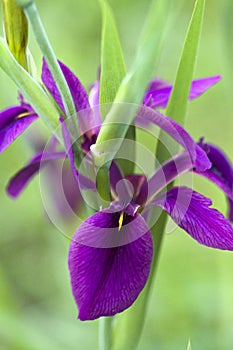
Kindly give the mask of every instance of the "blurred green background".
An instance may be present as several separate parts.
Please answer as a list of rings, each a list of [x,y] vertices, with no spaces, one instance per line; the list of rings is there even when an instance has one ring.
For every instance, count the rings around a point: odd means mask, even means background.
[[[45,213],[41,201],[38,176],[16,202],[6,196],[5,189],[8,180],[28,159],[32,153],[28,145],[23,139],[19,139],[0,156],[0,330],[0,350],[77,350],[87,350],[96,348],[97,340],[97,322],[81,322],[77,320],[77,310],[71,294],[67,265],[68,242],[50,222]],[[205,350],[229,350],[233,348],[233,254],[209,249],[199,245],[179,229],[166,236],[160,262],[159,272],[154,284],[144,330],[138,350],[177,350],[186,349],[188,340],[191,339],[192,349]],[[223,80],[206,94],[190,104],[186,127],[195,138],[205,135],[207,140],[220,145],[232,161],[233,111],[232,93],[233,63],[233,4],[232,0],[208,0],[206,4],[206,11],[195,77],[222,74]],[[96,78],[100,59],[100,42],[101,18],[97,0],[49,0],[36,1],[48,34],[58,58],[65,62],[77,75],[87,88]],[[194,1],[171,0],[172,6],[169,16],[170,26],[164,41],[162,53],[154,75],[173,81],[183,41],[192,10]],[[150,4],[149,0],[110,0],[117,21],[128,68],[135,54],[137,39]],[[226,213],[226,204],[224,196],[215,186],[202,179],[195,178],[195,189],[212,198],[216,207]],[[4,108],[16,102],[17,91],[12,82],[0,70],[0,107]],[[41,55],[30,32],[30,47],[40,71]]]

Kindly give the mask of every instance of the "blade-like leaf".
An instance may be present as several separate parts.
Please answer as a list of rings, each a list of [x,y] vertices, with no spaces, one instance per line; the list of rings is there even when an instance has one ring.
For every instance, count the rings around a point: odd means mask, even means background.
[[[175,80],[175,82],[168,105],[166,112],[166,116],[167,115],[175,120],[181,124],[185,124],[184,123],[187,107],[189,94],[192,80],[197,56],[203,19],[205,4],[205,0],[197,0],[194,9],[185,40],[183,49]]]
[[[117,29],[111,8],[108,5],[104,0],[100,0],[103,21],[102,28],[101,57],[100,93],[100,104],[108,104],[101,107],[102,117],[104,117],[109,111],[111,104],[114,100],[118,89],[126,73],[125,63],[122,49]],[[123,160],[118,162],[124,174],[133,173],[133,164]],[[135,140],[135,133],[134,126],[131,125],[126,136],[128,139]],[[129,151],[128,158],[132,160],[135,158],[135,151],[133,147]]]
[[[107,103],[111,103],[114,101],[116,94],[121,82],[125,75],[126,71],[123,53],[117,29],[113,15],[111,10],[107,3],[103,0],[100,0],[103,21],[102,28],[101,56],[101,64],[100,87],[100,104]]]
[[[105,159],[113,159],[119,148],[126,134],[129,125],[133,121],[137,108],[134,106],[129,107],[127,112],[124,116],[124,124],[116,125],[119,121],[119,116],[122,112],[122,106],[117,102],[126,102],[137,105],[141,104],[148,82],[152,75],[161,46],[163,36],[165,29],[165,25],[167,18],[167,10],[169,2],[168,0],[161,0],[157,1],[153,1],[152,6],[153,5],[149,12],[149,17],[139,42],[138,52],[132,68],[122,81],[118,91],[113,105],[110,111],[106,117],[105,122],[101,129],[95,146],[92,147],[93,156],[98,164],[98,157],[101,157],[101,161]],[[105,141],[111,140],[112,139],[116,139],[116,141],[112,148],[106,149]]]
[[[186,36],[180,60],[176,76],[175,81],[165,114],[178,122],[179,124],[184,125],[188,103],[188,99],[195,66],[196,62],[197,56],[204,13],[205,4],[205,0],[197,0],[195,5]],[[167,150],[162,144],[166,144],[167,135],[163,132],[161,132],[159,138],[163,142],[158,142],[156,154],[156,158],[162,163],[168,159],[170,155]]]

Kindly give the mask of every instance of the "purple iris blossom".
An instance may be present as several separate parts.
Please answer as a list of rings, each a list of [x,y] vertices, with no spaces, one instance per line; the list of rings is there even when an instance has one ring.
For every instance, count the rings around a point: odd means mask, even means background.
[[[232,166],[221,151],[211,149],[210,145],[206,146],[202,143],[196,144],[192,138],[185,129],[169,118],[152,108],[162,108],[166,107],[172,87],[163,82],[153,80],[145,95],[143,104],[135,121],[136,125],[154,123],[169,134],[174,139],[183,146],[184,152],[169,160],[158,169],[149,180],[143,175],[130,175],[125,178],[116,164],[113,161],[110,171],[110,179],[112,202],[108,208],[97,212],[82,223],[74,235],[70,247],[68,260],[73,294],[79,310],[79,319],[84,320],[90,320],[105,316],[111,316],[123,311],[134,302],[145,285],[149,276],[151,263],[153,256],[153,241],[149,226],[146,221],[146,213],[153,205],[166,211],[176,223],[180,227],[201,244],[211,247],[225,250],[233,250],[233,231],[230,222],[218,211],[210,207],[212,204],[211,200],[187,187],[174,187],[166,192],[161,192],[172,181],[181,174],[188,171],[194,171],[212,181],[226,193],[231,205],[230,216],[232,220]],[[83,138],[82,146],[83,154],[88,154],[90,147],[96,140],[101,123],[100,114],[92,111],[91,107],[99,104],[99,82],[93,85],[89,99],[84,88],[78,79],[64,64],[59,63],[64,75],[73,98],[79,120],[80,132]],[[12,196],[17,196],[36,172],[41,162],[45,165],[56,158],[68,156],[63,153],[52,150],[44,155],[38,154],[11,180],[8,189]],[[83,188],[95,191],[92,181],[79,173],[75,167],[70,136],[64,122],[62,122],[63,134],[71,169],[77,182],[82,183]],[[42,81],[60,107],[64,110],[63,104],[55,82],[45,62],[43,62],[42,75]],[[193,81],[189,99],[197,97],[221,78],[217,76]],[[11,138],[8,137],[7,146],[19,135],[13,129]],[[9,123],[5,123],[4,130],[10,129],[11,112],[8,119]],[[84,119],[82,116],[82,110],[86,111]]]
[[[153,242],[149,227],[146,222],[144,213],[152,206],[160,207],[168,213],[177,225],[184,230],[199,243],[209,247],[225,250],[233,250],[233,230],[231,224],[219,211],[210,207],[212,204],[211,200],[187,187],[174,187],[169,191],[161,193],[164,188],[180,174],[193,169],[193,164],[187,151],[186,151],[162,165],[148,181],[143,175],[131,175],[125,178],[111,179],[111,184],[119,184],[113,191],[113,201],[109,207],[96,213],[83,222],[74,235],[70,247],[68,260],[73,294],[78,307],[80,320],[90,320],[105,316],[110,316],[123,311],[134,302],[145,285],[149,275],[153,254]],[[111,176],[117,176],[114,171]]]

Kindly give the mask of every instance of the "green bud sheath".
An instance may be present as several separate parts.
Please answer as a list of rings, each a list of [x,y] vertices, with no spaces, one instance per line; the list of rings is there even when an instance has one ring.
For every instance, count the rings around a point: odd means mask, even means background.
[[[27,70],[28,66],[27,65],[27,57],[26,53],[28,38],[28,25],[27,20],[21,7],[17,4],[16,0],[3,0],[3,9],[4,27],[6,39],[8,45],[12,53],[16,59],[20,64],[22,66]]]

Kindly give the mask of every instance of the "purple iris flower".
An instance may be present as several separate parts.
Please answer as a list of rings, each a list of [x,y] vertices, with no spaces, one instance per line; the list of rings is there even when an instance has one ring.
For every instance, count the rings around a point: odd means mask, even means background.
[[[136,125],[155,124],[165,131],[184,148],[183,152],[165,163],[148,179],[143,175],[130,175],[125,178],[114,161],[110,169],[110,180],[112,201],[108,208],[97,212],[82,223],[74,235],[70,247],[68,260],[73,294],[79,310],[79,319],[90,320],[105,316],[112,316],[128,308],[137,298],[147,281],[153,256],[153,240],[147,221],[147,214],[152,206],[167,212],[179,227],[183,229],[200,244],[219,249],[233,250],[233,230],[230,222],[216,209],[211,208],[211,200],[187,187],[176,187],[164,192],[167,185],[183,172],[193,171],[213,181],[227,196],[230,206],[229,216],[232,221],[232,205],[233,201],[232,184],[232,166],[223,153],[215,147],[201,142],[197,145],[186,130],[174,121],[153,108],[166,108],[172,86],[160,80],[152,80],[144,98],[143,105],[135,120]],[[80,131],[83,139],[82,150],[84,155],[88,154],[90,147],[96,140],[101,123],[99,108],[94,114],[91,108],[99,104],[99,82],[93,85],[89,98],[84,88],[78,79],[64,64],[59,63],[71,92],[79,119]],[[41,163],[45,165],[54,159],[68,156],[75,180],[83,185],[83,188],[94,191],[95,187],[90,179],[78,173],[75,167],[70,136],[65,124],[61,119],[67,154],[51,149],[45,154],[38,154],[11,180],[7,191],[13,196],[17,196],[25,186],[33,175],[38,172]],[[19,118],[13,107],[0,114],[0,120],[2,119],[0,139],[5,149],[24,129],[23,118]],[[45,62],[43,62],[42,81],[60,107],[64,110],[63,104],[55,82]],[[196,98],[221,78],[217,76],[193,81],[189,99]],[[20,132],[10,123],[18,123]],[[31,117],[35,119],[36,115],[28,115],[24,118]],[[82,116],[82,110],[86,111],[84,119]],[[25,108],[22,113],[30,113]]]
[[[96,213],[83,222],[76,232],[71,243],[69,253],[69,267],[73,294],[79,309],[79,320],[91,320],[103,316],[110,316],[123,311],[133,303],[147,282],[153,255],[153,241],[149,226],[146,221],[147,211],[152,206],[160,207],[168,213],[177,225],[184,230],[199,243],[209,247],[225,250],[233,250],[233,230],[230,222],[218,211],[211,207],[211,200],[187,187],[174,187],[166,192],[159,192],[179,175],[187,171],[193,171],[195,167],[187,151],[185,151],[162,165],[148,181],[143,175],[132,175],[125,178],[118,176],[118,182],[116,178],[116,172],[110,173],[113,190],[113,201],[109,207]],[[211,171],[206,158],[206,171]],[[229,191],[230,198],[233,199],[233,193]],[[118,189],[114,188],[119,182]],[[213,181],[219,186],[219,182]]]

